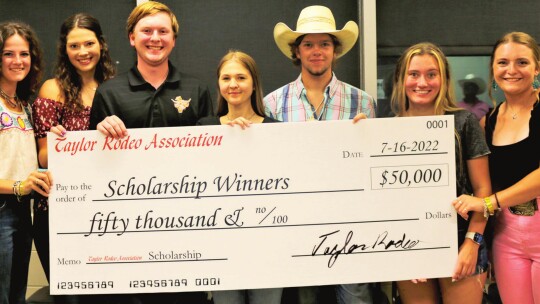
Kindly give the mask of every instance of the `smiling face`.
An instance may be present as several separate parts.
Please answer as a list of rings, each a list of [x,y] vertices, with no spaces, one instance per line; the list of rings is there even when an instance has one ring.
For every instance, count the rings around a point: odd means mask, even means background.
[[[233,59],[226,62],[222,65],[219,75],[219,85],[220,93],[230,106],[238,106],[247,104],[251,105],[251,96],[254,90],[253,83],[253,79],[248,69],[247,69],[239,62]]]
[[[75,28],[67,34],[66,52],[71,63],[75,68],[79,74],[89,73],[94,74],[97,64],[99,63],[101,51],[101,46],[94,32],[87,29]]]
[[[411,109],[416,107],[421,108],[425,108],[434,107],[435,100],[439,93],[441,86],[441,76],[439,67],[435,58],[431,55],[426,54],[424,55],[417,55],[412,58],[405,78],[405,91],[408,98]]]
[[[296,52],[296,56],[301,62],[302,73],[306,72],[313,76],[322,76],[332,72],[332,65],[335,58],[336,57],[334,44],[332,39],[329,34],[306,34]]]
[[[174,32],[173,32],[171,19],[168,13],[160,12],[155,14],[146,16],[138,21],[133,30],[129,35],[130,44],[135,47],[137,53],[138,65],[143,64],[152,67],[156,67],[167,63],[168,58],[175,44]]]
[[[494,79],[505,94],[512,95],[529,94],[533,91],[532,84],[539,72],[538,63],[535,61],[532,50],[528,46],[518,43],[510,42],[498,46],[494,54],[493,67],[492,65]]]
[[[31,58],[29,44],[26,40],[19,35],[15,34],[6,39],[2,53],[2,61],[0,81],[2,82],[14,84],[24,79],[30,71],[31,63]]]

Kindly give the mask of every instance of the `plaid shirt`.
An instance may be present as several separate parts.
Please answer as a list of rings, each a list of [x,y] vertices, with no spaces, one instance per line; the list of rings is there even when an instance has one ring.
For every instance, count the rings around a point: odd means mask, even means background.
[[[325,90],[324,99],[324,105],[319,115],[316,114],[315,109],[309,102],[307,98],[307,92],[301,80],[301,75],[294,81],[280,88],[269,94],[264,98],[265,112],[267,116],[285,122],[293,122],[319,120],[346,120],[351,119],[359,113],[364,113],[369,118],[375,117],[375,103],[372,97],[365,92],[348,84],[338,80],[334,73],[332,78]]]

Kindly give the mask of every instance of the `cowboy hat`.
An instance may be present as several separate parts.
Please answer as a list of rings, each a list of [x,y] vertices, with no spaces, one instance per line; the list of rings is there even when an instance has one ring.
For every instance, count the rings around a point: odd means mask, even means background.
[[[464,84],[468,82],[476,84],[478,87],[478,94],[482,94],[484,91],[485,93],[486,85],[485,81],[481,78],[475,76],[475,74],[469,74],[465,76],[465,78],[458,81],[459,85],[463,88]]]
[[[309,6],[302,10],[297,21],[296,31],[291,30],[286,24],[279,22],[274,29],[274,38],[277,45],[281,52],[287,57],[292,58],[292,56],[289,44],[293,42],[300,36],[307,34],[325,33],[334,35],[342,43],[342,52],[337,56],[340,57],[347,53],[354,45],[358,37],[359,26],[352,20],[346,23],[342,30],[336,30],[335,20],[330,9],[323,6]]]

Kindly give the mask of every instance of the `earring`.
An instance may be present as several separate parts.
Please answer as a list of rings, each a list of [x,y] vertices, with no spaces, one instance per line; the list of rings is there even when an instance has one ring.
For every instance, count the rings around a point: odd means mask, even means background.
[[[497,86],[498,87],[496,82],[494,81],[496,80],[492,80],[492,85],[491,85],[493,89],[493,90],[497,90]]]
[[[533,89],[535,89],[535,90],[540,88],[540,83],[538,79],[536,78],[535,78],[532,84]]]

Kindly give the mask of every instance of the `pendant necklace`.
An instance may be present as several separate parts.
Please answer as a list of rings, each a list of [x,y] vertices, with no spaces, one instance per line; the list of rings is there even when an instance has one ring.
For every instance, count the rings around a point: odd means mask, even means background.
[[[316,108],[315,111],[316,114],[324,102],[324,97],[323,99]]]
[[[513,110],[507,101],[507,106],[511,113],[511,116],[513,120],[517,119],[517,113],[513,111]]]

